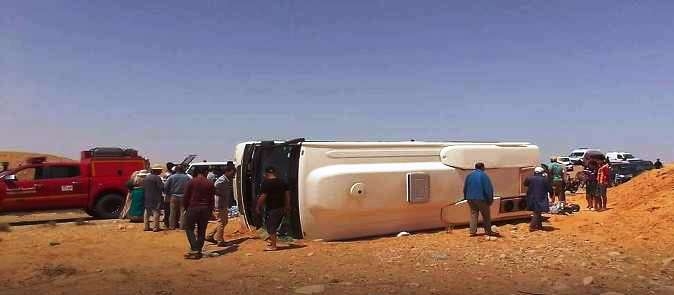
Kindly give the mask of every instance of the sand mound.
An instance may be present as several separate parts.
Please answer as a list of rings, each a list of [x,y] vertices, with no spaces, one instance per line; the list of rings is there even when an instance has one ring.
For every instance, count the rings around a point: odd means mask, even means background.
[[[674,241],[674,227],[671,226],[674,222],[674,166],[670,165],[662,169],[645,172],[626,183],[609,190],[608,194],[610,210],[600,216],[603,223],[610,226],[609,235],[630,239],[658,241],[662,243],[668,241]]]
[[[638,176],[626,183],[609,190],[612,206],[614,209],[622,211],[634,211],[639,212],[644,211],[653,212],[660,209],[668,210],[674,217],[674,166],[669,166],[659,170],[652,170],[644,173]],[[661,208],[652,209],[659,206]]]
[[[28,152],[4,151],[0,151],[0,162],[5,162],[5,161],[10,163],[10,168],[16,167],[21,163],[25,161],[28,157],[46,156],[48,161],[74,161],[68,158],[49,154],[32,153]]]

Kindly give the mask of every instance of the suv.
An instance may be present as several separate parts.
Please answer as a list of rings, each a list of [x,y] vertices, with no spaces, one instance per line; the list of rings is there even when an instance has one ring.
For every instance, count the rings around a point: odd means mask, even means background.
[[[117,218],[124,202],[124,197],[128,191],[126,183],[133,172],[147,167],[149,163],[146,159],[139,157],[137,151],[131,149],[111,148],[95,148],[81,153],[81,160],[77,162],[48,162],[45,157],[38,157],[30,158],[22,165],[14,169],[6,171],[0,173],[0,211],[11,211],[80,208],[85,210],[90,215],[101,218]]]
[[[587,152],[591,151],[596,152],[600,152],[600,150],[598,149],[583,148],[579,148],[572,151],[568,156],[571,163],[575,165],[583,165],[584,159]]]

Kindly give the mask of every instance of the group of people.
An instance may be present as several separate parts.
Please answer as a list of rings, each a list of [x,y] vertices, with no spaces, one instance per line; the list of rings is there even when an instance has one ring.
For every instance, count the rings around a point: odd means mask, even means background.
[[[184,256],[188,259],[200,259],[205,240],[223,247],[228,245],[224,238],[224,229],[228,221],[228,209],[234,200],[233,193],[233,181],[235,174],[235,168],[233,164],[212,171],[206,166],[197,166],[190,175],[186,175],[186,167],[167,163],[166,168],[166,173],[162,174],[163,166],[155,166],[148,170],[142,170],[134,173],[129,182],[129,194],[120,218],[128,218],[134,221],[143,221],[145,231],[162,232],[160,225],[162,214],[165,230],[171,230],[184,229],[190,246],[190,252]],[[206,233],[207,224],[213,215],[216,220],[216,227],[210,232]],[[218,176],[211,180],[207,178],[209,174]]]
[[[542,217],[542,213],[550,211],[550,204],[554,203],[556,197],[562,205],[566,202],[564,185],[565,179],[565,167],[555,161],[551,166],[547,174],[544,168],[538,166],[534,170],[534,174],[528,177],[524,180],[523,185],[527,188],[526,197],[527,208],[533,213],[529,227],[529,231],[534,231],[543,230]],[[475,170],[466,177],[464,185],[464,197],[467,201],[470,208],[470,227],[469,232],[470,236],[476,236],[479,216],[482,215],[482,222],[486,235],[498,237],[498,233],[493,231],[491,227],[491,221],[490,208],[494,199],[494,191],[493,186],[489,177],[485,172],[485,167],[484,163],[475,163]]]
[[[591,211],[603,211],[607,209],[607,190],[610,185],[610,170],[611,172],[610,162],[607,158],[602,160],[590,161],[583,171],[585,177],[587,209]]]
[[[129,183],[129,194],[120,218],[127,218],[137,222],[143,221],[145,231],[159,232],[162,214],[166,230],[184,229],[190,246],[190,251],[185,255],[185,259],[200,259],[205,242],[210,242],[224,248],[230,244],[224,240],[224,231],[229,219],[228,210],[235,201],[233,193],[233,182],[236,170],[232,162],[221,169],[210,169],[206,166],[196,166],[190,175],[186,175],[184,166],[167,163],[165,175],[162,166],[155,166],[150,169],[139,171],[133,174]],[[265,213],[265,226],[269,235],[267,251],[277,250],[277,232],[282,220],[290,210],[290,192],[287,184],[277,177],[275,168],[269,166],[265,171],[265,178],[261,186],[260,195],[255,210],[259,214]],[[207,225],[214,215],[217,225],[207,234]]]

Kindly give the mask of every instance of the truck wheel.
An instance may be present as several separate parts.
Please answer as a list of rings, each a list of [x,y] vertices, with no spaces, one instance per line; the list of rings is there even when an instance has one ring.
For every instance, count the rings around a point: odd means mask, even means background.
[[[102,196],[97,202],[94,209],[95,215],[96,217],[106,219],[111,219],[118,218],[124,202],[124,198],[120,195],[115,193]]]
[[[84,209],[85,213],[93,217],[96,217],[96,212],[91,209]]]

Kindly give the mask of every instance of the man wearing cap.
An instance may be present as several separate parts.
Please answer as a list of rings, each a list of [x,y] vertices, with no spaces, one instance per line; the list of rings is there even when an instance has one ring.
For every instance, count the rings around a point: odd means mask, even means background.
[[[287,184],[277,177],[275,167],[267,167],[265,170],[265,179],[262,183],[261,188],[261,193],[256,206],[256,213],[260,216],[262,207],[265,206],[265,223],[266,229],[269,235],[269,245],[264,251],[273,251],[277,250],[277,230],[279,227],[284,216],[290,212],[290,191]]]
[[[153,232],[157,232],[160,231],[160,213],[163,203],[163,182],[160,176],[162,172],[162,166],[154,166],[151,171],[151,174],[146,176],[143,182],[145,211],[144,218],[144,231],[150,231],[150,218],[153,218],[154,224]]]
[[[470,220],[470,236],[477,236],[477,226],[479,215],[482,215],[484,231],[489,236],[500,236],[491,230],[491,223],[490,208],[493,202],[494,193],[493,192],[493,187],[490,178],[484,171],[485,167],[484,163],[479,162],[475,164],[475,170],[467,176],[464,185],[464,196],[470,207],[470,211],[471,215]]]
[[[543,230],[542,219],[542,212],[548,212],[550,204],[549,202],[548,195],[552,193],[552,188],[550,183],[547,178],[543,176],[544,170],[542,167],[536,167],[533,175],[526,178],[523,184],[527,189],[527,205],[529,210],[533,212],[529,230],[532,232],[538,230]]]

